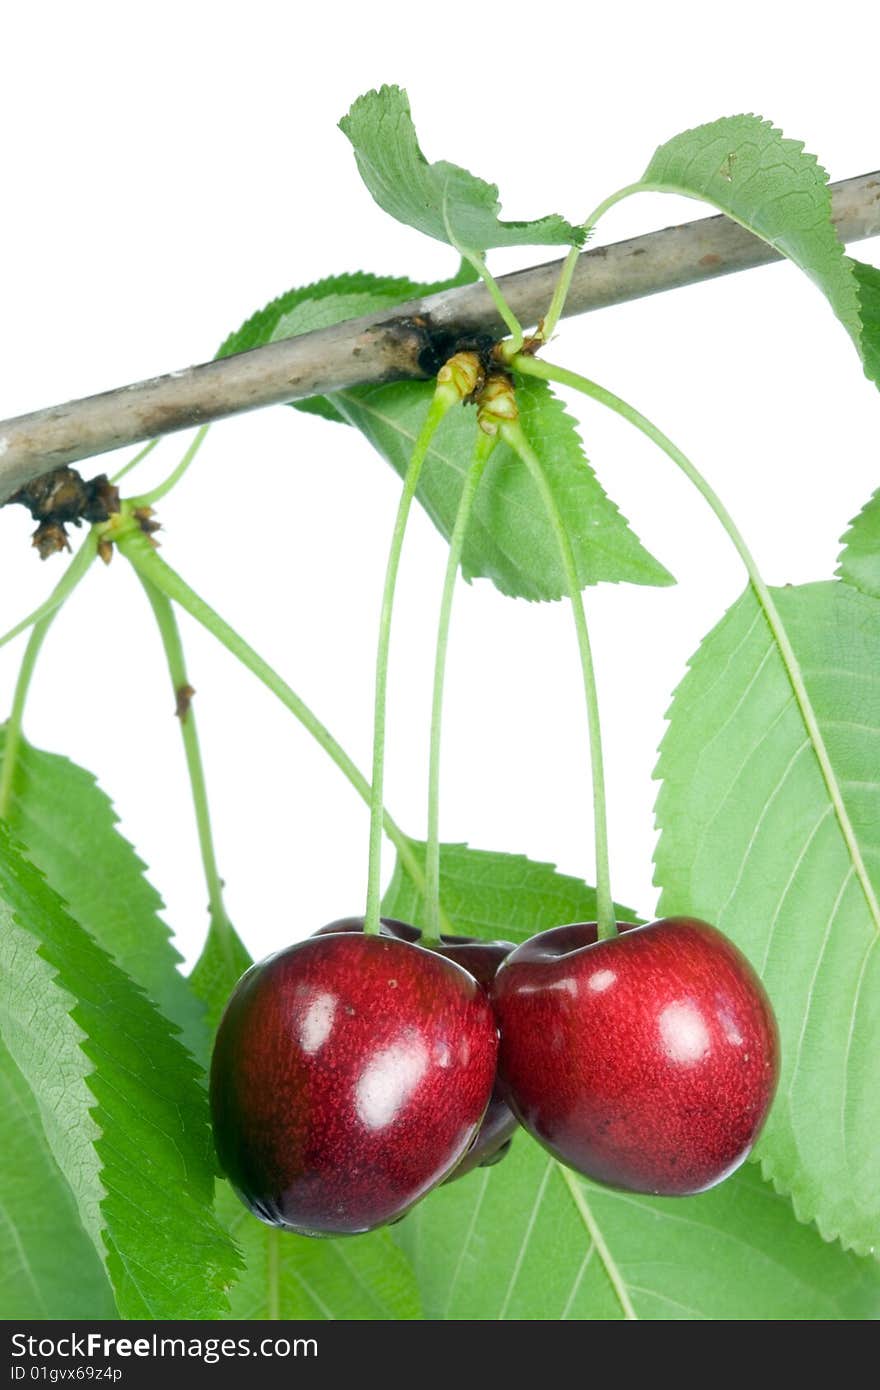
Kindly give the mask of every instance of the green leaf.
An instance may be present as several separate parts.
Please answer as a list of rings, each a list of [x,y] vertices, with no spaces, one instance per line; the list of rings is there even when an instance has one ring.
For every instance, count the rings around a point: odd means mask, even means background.
[[[231,1293],[231,1317],[235,1319],[352,1320],[410,1320],[422,1318],[417,1282],[408,1260],[387,1231],[340,1239],[317,1240],[270,1228],[251,1216],[225,1183],[218,1194],[218,1209],[248,1262],[246,1271]]]
[[[156,1008],[65,909],[63,903],[0,825],[0,1034],[36,1099],[51,1152],[71,1187],[84,1226],[104,1262],[122,1316],[141,1318],[214,1318],[226,1311],[225,1290],[238,1263],[237,1253],[213,1215],[213,1156],[205,1093],[196,1066]]]
[[[874,1261],[860,1259],[822,1241],[814,1229],[797,1223],[789,1205],[750,1166],[708,1194],[686,1199],[659,1199],[620,1193],[591,1184],[561,1166],[525,1135],[517,1136],[511,1153],[498,1165],[475,1172],[434,1192],[394,1232],[414,1263],[428,1320],[623,1320],[875,1320],[880,1314],[880,1270]]]
[[[822,1234],[864,1254],[873,1251],[880,1236],[880,1148],[877,1143],[880,1089],[880,921],[875,894],[880,864],[880,686],[876,666],[880,643],[880,605],[846,585],[832,582],[773,591],[824,740],[843,807],[838,815],[775,643],[752,590],[748,590],[703,642],[674,697],[656,774],[664,780],[656,808],[661,833],[656,856],[661,913],[690,913],[714,923],[743,949],[765,981],[779,1021],[782,1043],[782,1072],[779,1093],[757,1150],[765,1175],[792,1198],[799,1218],[816,1221]]]
[[[330,277],[307,286],[290,290],[256,312],[237,330],[226,339],[216,355],[220,358],[312,331],[333,326],[347,320],[388,310],[414,299],[471,282],[476,278],[476,272],[464,261],[456,277],[435,283],[420,283],[398,277],[381,277],[361,272]],[[317,396],[291,403],[298,409],[341,423],[345,423],[329,397]]]
[[[866,376],[876,384],[880,385],[880,268],[850,258],[849,262],[857,283],[859,299],[861,324],[861,346]]]
[[[516,381],[523,430],[541,460],[569,529],[582,585],[603,581],[661,585],[674,582],[666,569],[646,552],[622,515],[606,495],[586,460],[574,421],[544,382],[524,377]],[[555,600],[567,593],[557,542],[528,469],[505,442],[495,448],[475,499],[463,552],[462,569],[465,578],[486,577],[504,594],[535,600]],[[403,477],[433,390],[430,384],[408,382],[336,392],[333,399],[341,414],[358,428]],[[474,444],[475,422],[471,410],[457,409],[448,413],[433,439],[423,468],[417,496],[441,533],[449,539]]]
[[[228,336],[216,354],[218,359],[364,315],[447,289],[474,282],[477,273],[464,262],[457,275],[437,282],[417,282],[405,277],[382,277],[366,272],[345,273],[289,290],[250,316],[241,327]]]
[[[359,97],[339,125],[353,145],[360,174],[375,201],[395,219],[461,251],[480,254],[493,247],[532,245],[582,245],[585,232],[556,215],[529,222],[500,222],[498,190],[458,166],[442,161],[429,165],[419,146],[406,92],[395,86],[385,86]],[[478,127],[478,143],[482,145],[482,130]]]
[[[850,526],[842,538],[844,548],[839,556],[838,574],[849,584],[874,598],[880,598],[880,488],[872,496]]]
[[[596,891],[577,878],[559,873],[552,864],[536,861],[520,855],[474,849],[464,844],[444,844],[440,846],[441,890],[443,905],[458,933],[485,939],[505,939],[519,944],[535,933],[565,923],[596,920]],[[383,914],[421,927],[425,920],[425,901],[421,893],[398,861],[382,903]],[[635,922],[640,919],[629,908],[617,905],[618,920]],[[425,863],[425,844],[414,840],[409,842],[420,862]]]
[[[369,274],[355,273],[331,277],[307,286],[290,290],[256,312],[225,340],[216,354],[218,359],[317,329],[329,327],[345,320],[376,312],[416,297],[420,289],[410,280],[389,277],[382,279]],[[343,419],[327,397],[318,396],[292,403],[296,408],[341,423]]]
[[[29,857],[68,906],[73,917],[144,991],[167,1017],[182,1031],[184,1044],[202,1061],[207,1057],[209,1035],[203,1009],[178,970],[181,957],[171,943],[169,930],[158,914],[164,909],[160,896],[144,876],[145,866],[118,830],[118,820],[112,804],[91,774],[66,758],[36,749],[22,740],[16,762],[12,798],[7,819],[15,836],[27,847]],[[5,727],[0,728],[0,761],[5,750]]]
[[[846,256],[833,224],[827,174],[814,157],[804,152],[803,144],[784,137],[771,123],[753,115],[737,115],[707,124],[680,134],[657,149],[641,181],[642,188],[692,196],[712,204],[797,264],[822,290],[859,349],[867,368],[870,351],[862,341],[862,325],[858,292],[851,261]]]
[[[421,1307],[415,1278],[408,1261],[386,1231],[340,1239],[312,1239],[271,1228],[251,1215],[226,1183],[220,1183],[217,1195],[217,1211],[241,1250],[247,1267],[231,1291],[229,1316],[235,1319],[288,1319],[389,1320],[421,1318]],[[253,961],[235,933],[230,937],[213,927],[190,978],[192,987],[207,1005],[212,1024],[217,1024],[234,985]]]
[[[207,1021],[213,1033],[216,1029],[231,993],[238,980],[252,964],[252,958],[238,935],[229,923],[222,925],[212,922],[202,951],[189,977],[190,988],[197,998],[204,1003]]]
[[[6,1048],[0,1042],[0,1110],[3,1116],[3,1142],[0,1146],[0,1305],[4,1319],[113,1319],[116,1315],[112,1294],[96,1250],[83,1229],[73,1196],[49,1149],[36,1102]]]
[[[420,286],[404,277],[380,277],[367,273],[356,272],[326,278],[305,286],[290,289],[254,313],[235,331],[226,338],[216,354],[219,359],[309,331],[314,327],[326,327],[349,318],[378,311],[390,302],[402,303],[420,293]],[[330,302],[322,308],[323,301]]]
[[[666,570],[646,552],[614,504],[608,499],[585,458],[575,424],[544,382],[526,378],[518,380],[517,391],[524,430],[543,462],[569,525],[583,584],[605,581],[661,585],[674,582]],[[556,542],[528,470],[506,444],[495,449],[476,499],[464,548],[463,571],[466,578],[489,577],[503,593],[533,599],[557,599],[567,591]],[[382,310],[440,287],[358,274],[336,277],[283,296],[256,314],[222,346],[219,356],[337,323],[358,314]],[[404,382],[374,387],[356,388],[305,403],[325,417],[355,425],[402,477],[434,388],[431,383]],[[434,439],[423,472],[417,496],[444,537],[449,538],[473,447],[475,424],[471,410],[450,411]],[[463,272],[448,284],[464,282]]]

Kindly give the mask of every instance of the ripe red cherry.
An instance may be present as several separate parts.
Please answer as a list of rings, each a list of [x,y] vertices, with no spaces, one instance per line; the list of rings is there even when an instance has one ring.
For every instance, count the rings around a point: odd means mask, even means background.
[[[778,1077],[778,1037],[774,1017],[762,984],[742,954],[717,929],[694,919],[672,918],[641,927],[626,927],[614,939],[598,941],[596,924],[569,925],[543,932],[516,949],[499,970],[491,993],[500,1029],[499,1078],[518,1119],[560,1160],[589,1177],[622,1189],[670,1196],[698,1193],[718,1183],[742,1163],[754,1144],[771,1103]]]
[[[211,1067],[211,1102],[216,1148],[222,1168],[245,1205],[264,1221],[304,1234],[354,1234],[395,1221],[457,1165],[475,1136],[494,1085],[498,1030],[485,992],[468,973],[451,962],[400,939],[345,933],[307,939],[250,968],[234,990],[218,1030]]]
[[[502,1159],[509,1150],[512,1137],[517,1127],[517,1122],[504,1097],[500,1086],[496,1083],[480,1128],[463,1159],[445,1181],[452,1181],[479,1167],[490,1166]],[[514,944],[506,941],[488,941],[462,936],[442,935],[440,946],[430,949],[462,966],[488,991],[502,962],[514,949]],[[381,933],[417,944],[423,934],[415,927],[392,918],[382,918],[380,924]],[[364,917],[352,917],[340,920],[320,929],[315,936],[336,932],[363,932]]]
[[[489,1104],[477,1135],[464,1157],[446,1181],[453,1181],[480,1167],[492,1166],[503,1158],[509,1150],[518,1123],[496,1079]],[[514,949],[513,943],[498,941],[488,942],[464,937],[442,936],[438,952],[467,970],[488,992],[501,965]]]

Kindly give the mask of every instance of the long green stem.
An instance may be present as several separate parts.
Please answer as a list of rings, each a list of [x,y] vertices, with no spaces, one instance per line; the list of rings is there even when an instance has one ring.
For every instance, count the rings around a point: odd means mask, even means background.
[[[171,602],[149,579],[138,574],[154,614],[165,653],[172,686],[174,692],[190,782],[201,856],[208,894],[211,923],[218,931],[222,945],[224,938],[229,938],[232,930],[223,900],[223,882],[219,874],[212,832],[204,770],[195,718],[189,702],[192,691],[188,678],[179,629]]]
[[[483,258],[463,248],[458,248],[464,259],[470,263],[482,280],[492,299],[499,314],[512,336],[510,351],[519,352],[522,347],[524,339],[524,330],[508,304],[496,281],[489,271]]]
[[[611,893],[604,770],[598,700],[589,634],[577,566],[565,523],[540,462],[517,421],[502,424],[500,434],[527,466],[538,488],[558,545],[575,624],[587,711],[593,790],[598,937],[605,940],[617,934],[616,916]]]
[[[153,505],[167,494],[180,480],[186,472],[196,456],[209,430],[209,425],[203,425],[197,432],[193,438],[179,463],[167,478],[153,489],[131,500],[131,504],[136,507],[145,507]]]
[[[115,484],[119,482],[156,448],[160,441],[160,436],[150,441],[109,480]]]
[[[0,637],[0,648],[36,623],[51,617],[70,595],[89,569],[97,554],[97,539],[91,530],[69,563],[60,581],[41,605],[7,632]]]
[[[440,907],[439,790],[443,700],[449,631],[457,575],[472,507],[487,462],[498,438],[478,431],[474,458],[464,483],[451,538],[443,589],[438,627],[432,701],[426,854],[426,914],[422,945],[432,945],[438,942],[441,934]]]
[[[431,441],[445,414],[458,397],[452,388],[438,384],[425,421],[416,440],[405,478],[392,536],[385,576],[378,637],[375,681],[372,778],[367,900],[364,933],[378,934],[380,925],[381,863],[387,680],[392,612],[403,542],[411,505]]]
[[[543,321],[542,336],[545,342],[551,338],[564,309],[577,262],[581,251],[581,247],[572,247],[567,256],[560,273],[548,311]],[[600,219],[610,208],[623,199],[641,190],[642,184],[634,183],[621,188],[602,201],[582,224],[588,236]]]
[[[118,538],[117,545],[139,574],[211,632],[215,638],[265,685],[298,720],[324,750],[367,804],[371,801],[370,783],[313,712],[273,668],[180,577],[156,552],[142,533],[132,531]],[[386,811],[383,818],[385,831],[397,850],[401,861],[411,879],[423,894],[425,886],[424,872],[405,835]]]
[[[15,689],[12,706],[6,727],[3,762],[0,774],[0,820],[8,819],[12,796],[14,777],[21,740],[23,714],[28,692],[35,667],[43,642],[55,615],[54,611],[34,626],[25,649]]]
[[[880,905],[867,872],[818,721],[803,679],[801,668],[774,600],[741,533],[718,496],[690,459],[653,423],[621,398],[582,375],[531,357],[519,356],[512,365],[520,372],[575,389],[605,406],[626,420],[659,447],[677,466],[703,497],[722,526],[742,560],[754,592],[776,643],[816,756],[850,856],[875,924],[880,931]]]
[[[7,819],[10,809],[17,758],[21,740],[23,716],[28,693],[37,660],[48,630],[61,607],[88,570],[97,553],[97,537],[91,530],[51,595],[39,609],[1,641],[7,641],[30,623],[34,623],[22,660],[6,730],[3,761],[0,773],[0,819]]]

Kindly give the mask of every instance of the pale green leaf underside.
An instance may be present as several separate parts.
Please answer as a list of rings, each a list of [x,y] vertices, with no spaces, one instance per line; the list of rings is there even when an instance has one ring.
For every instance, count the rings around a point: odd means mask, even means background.
[[[714,922],[742,948],[762,975],[777,1013],[783,1043],[780,1091],[756,1153],[778,1189],[791,1195],[800,1218],[816,1221],[823,1235],[865,1254],[876,1248],[880,1234],[880,1148],[877,1144],[880,1092],[880,930],[844,836],[780,656],[753,593],[749,589],[703,642],[674,698],[656,772],[663,781],[656,809],[661,834],[656,855],[661,913],[688,912]],[[875,891],[880,884],[880,605],[847,585],[831,582],[773,591],[804,677],[863,863]]]
[[[564,1169],[524,1134],[519,1134],[508,1157],[496,1166],[476,1172],[431,1194],[394,1233],[412,1260],[421,1289],[427,1319],[465,1320],[875,1320],[880,1312],[880,1268],[821,1240],[813,1228],[798,1224],[788,1203],[748,1167],[710,1193],[687,1199],[659,1199],[620,1193],[588,1183]]]
[[[0,1034],[37,1101],[49,1146],[75,1197],[83,1224],[103,1259],[122,1316],[150,1318],[220,1317],[226,1308],[225,1290],[237,1265],[237,1254],[213,1214],[213,1157],[205,1093],[195,1064],[143,992],[67,913],[60,899],[22,854],[0,824]]]
[[[163,906],[160,896],[144,876],[145,866],[119,831],[114,806],[90,773],[64,757],[42,751],[22,742],[18,753],[8,822],[15,836],[27,847],[29,856],[69,908],[72,916],[147,994],[165,1015],[182,1030],[184,1044],[202,1061],[207,1059],[208,1035],[203,1009],[177,968],[181,958],[171,941],[168,928],[158,915]],[[4,752],[5,728],[0,728],[0,761]]]
[[[724,118],[680,134],[657,149],[640,183],[643,188],[697,197],[720,209],[797,264],[819,286],[865,358],[857,283],[832,222],[827,175],[814,156],[805,153],[801,143],[784,137],[771,123],[751,114]]]
[[[111,1319],[116,1316],[112,1294],[96,1250],[85,1233],[70,1189],[51,1154],[35,1100],[7,1049],[0,1043],[0,1109],[3,1137],[0,1146],[0,1315],[5,1319]]]
[[[500,939],[519,943],[540,931],[566,923],[596,920],[596,891],[579,879],[559,873],[552,864],[535,861],[521,855],[473,849],[465,844],[442,844],[440,850],[442,903],[457,933],[484,939]],[[425,926],[425,902],[422,892],[412,881],[398,860],[382,904],[382,913],[418,926]],[[630,909],[617,905],[618,921],[638,921],[637,917]],[[419,841],[410,841],[415,853],[423,864],[426,846]]]
[[[243,943],[230,925],[226,930],[212,921],[203,949],[189,977],[189,985],[193,993],[205,1006],[206,1021],[212,1032],[216,1029],[234,986],[253,962]]]
[[[339,125],[352,144],[362,179],[376,202],[395,219],[460,250],[478,254],[502,246],[583,244],[584,232],[556,214],[529,222],[500,222],[498,190],[459,166],[445,162],[429,163],[420,149],[406,93],[397,86],[384,86],[357,99]]]
[[[880,268],[850,258],[850,262],[857,284],[860,308],[861,328],[861,347],[866,376],[880,387]]]
[[[218,1211],[244,1254],[247,1268],[230,1293],[232,1319],[259,1320],[274,1318],[301,1320],[412,1320],[422,1318],[418,1288],[410,1263],[386,1230],[344,1239],[317,1240],[271,1229],[249,1214],[225,1182],[218,1190]]]
[[[845,581],[873,598],[880,598],[880,489],[877,489],[842,537],[843,549],[839,557],[838,573]]]
[[[649,555],[599,483],[585,457],[574,421],[544,382],[523,378],[517,380],[517,397],[524,432],[541,460],[568,528],[582,586],[603,581],[658,585],[674,582],[666,569]],[[462,570],[465,578],[488,577],[503,594],[534,600],[557,600],[567,592],[557,542],[528,469],[505,443],[494,449],[475,499],[463,551]],[[410,382],[354,389],[333,395],[337,408],[403,476],[430,401],[432,385]],[[473,453],[476,425],[472,409],[451,410],[434,436],[425,461],[417,495],[439,531],[448,539],[451,533],[461,491]]]

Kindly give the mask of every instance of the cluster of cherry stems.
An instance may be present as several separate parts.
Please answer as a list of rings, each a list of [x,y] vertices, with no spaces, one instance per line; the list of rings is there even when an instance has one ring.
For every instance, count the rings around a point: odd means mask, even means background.
[[[210,1078],[214,1129],[221,1165],[241,1198],[263,1221],[305,1234],[352,1234],[395,1222],[436,1185],[503,1159],[520,1123],[566,1166],[601,1182],[641,1192],[683,1196],[712,1186],[738,1167],[754,1144],[777,1084],[778,1046],[774,1017],[761,983],[738,950],[710,925],[686,917],[618,929],[609,884],[597,699],[580,585],[568,534],[539,460],[520,426],[512,381],[506,369],[487,369],[474,354],[461,353],[444,366],[407,474],[387,574],[379,641],[367,916],[333,923],[246,972],[229,1002],[218,1033]],[[471,507],[490,454],[501,439],[531,472],[556,535],[574,613],[588,709],[596,818],[597,920],[545,930],[523,943],[477,940],[441,930],[438,800],[440,718],[451,599]],[[477,404],[476,444],[452,535],[439,627],[432,726],[424,928],[378,916],[385,688],[392,599],[407,513],[431,439],[446,410],[467,401]]]
[[[308,1235],[354,1234],[397,1221],[436,1185],[503,1158],[520,1123],[569,1169],[620,1188],[670,1196],[697,1193],[719,1182],[745,1160],[767,1115],[778,1077],[778,1038],[770,1002],[748,962],[715,927],[685,916],[638,926],[617,922],[610,889],[599,717],[590,645],[577,568],[566,526],[539,459],[521,427],[509,369],[572,386],[618,411],[656,442],[698,486],[736,544],[773,628],[772,600],[741,538],[714,493],[682,453],[637,411],[585,378],[537,360],[520,334],[502,344],[488,364],[472,353],[459,353],[443,367],[407,473],[391,546],[381,615],[376,682],[373,776],[370,784],[293,690],[156,554],[145,518],[188,467],[206,432],[200,431],[178,469],[156,490],[123,503],[119,514],[93,529],[48,602],[4,637],[5,641],[32,624],[9,724],[0,794],[0,815],[9,809],[25,696],[48,625],[98,553],[108,559],[114,545],[134,564],[156,614],[177,696],[189,689],[172,601],[201,621],[277,695],[323,745],[371,806],[369,884],[365,917],[338,921],[245,972],[232,993],[218,1030],[211,1069],[211,1112],[220,1165],[244,1203],[265,1222]],[[513,450],[532,475],[554,533],[573,611],[586,695],[595,812],[597,921],[552,927],[519,945],[457,936],[441,906],[438,809],[441,712],[452,597],[473,501],[492,451],[500,441]],[[383,807],[385,692],[393,598],[408,513],[432,439],[447,410],[476,404],[476,443],[453,530],[439,622],[431,736],[428,833],[425,868]],[[213,851],[202,767],[192,715],[179,707],[209,891],[212,929],[222,945],[231,935]],[[379,916],[382,829],[424,897],[424,930]]]

